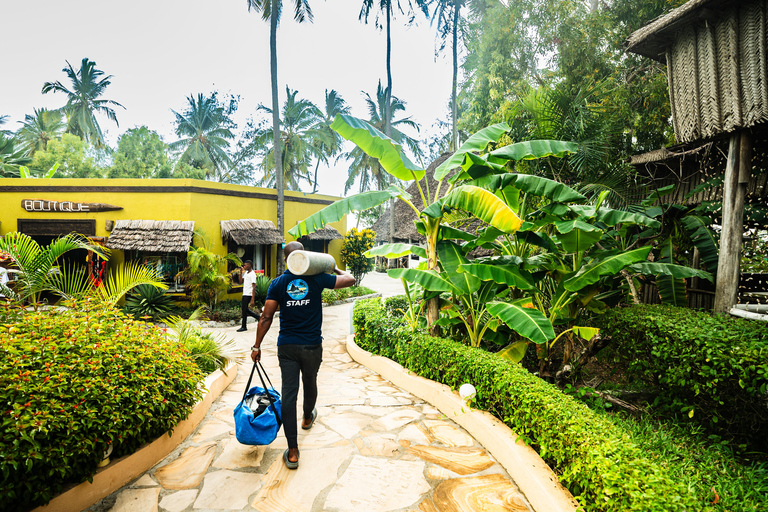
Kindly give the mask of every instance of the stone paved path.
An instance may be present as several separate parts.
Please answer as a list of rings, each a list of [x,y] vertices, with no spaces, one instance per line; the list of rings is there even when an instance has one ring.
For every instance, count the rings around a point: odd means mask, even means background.
[[[231,511],[286,512],[370,512],[529,511],[530,507],[501,466],[472,437],[430,405],[395,386],[350,358],[343,343],[348,332],[350,304],[325,308],[323,362],[319,375],[318,419],[310,432],[299,429],[300,467],[294,471],[286,469],[281,456],[287,445],[281,431],[270,447],[241,446],[234,437],[233,409],[241,398],[251,366],[241,367],[237,378],[214,403],[196,431],[163,461],[132,483],[93,506],[90,511],[134,512]],[[275,343],[279,325],[276,321],[262,346],[264,366],[278,390],[280,378]],[[376,274],[363,283],[388,295],[399,293],[398,282]],[[245,333],[235,333],[235,328],[219,329],[245,347],[253,344],[255,325]]]

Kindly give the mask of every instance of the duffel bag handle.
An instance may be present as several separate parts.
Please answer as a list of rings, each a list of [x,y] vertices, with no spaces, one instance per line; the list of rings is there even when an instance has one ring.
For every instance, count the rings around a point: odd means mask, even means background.
[[[245,389],[243,397],[241,401],[244,401],[251,386],[251,383],[254,372],[256,370],[269,400],[270,400],[270,404],[277,419],[282,423],[280,416],[274,404],[276,400],[269,391],[270,388],[275,389],[274,388],[267,373],[260,361],[255,361],[249,376]],[[270,387],[268,388],[264,380],[265,375]]]

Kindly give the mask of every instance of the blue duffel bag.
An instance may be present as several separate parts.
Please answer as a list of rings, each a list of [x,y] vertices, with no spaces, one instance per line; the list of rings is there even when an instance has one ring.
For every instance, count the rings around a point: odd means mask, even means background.
[[[252,445],[269,445],[276,437],[282,423],[279,413],[281,406],[280,394],[273,387],[266,372],[260,362],[255,362],[248,380],[243,398],[234,410],[234,416],[236,428],[236,438],[241,444]],[[256,386],[250,387],[254,371],[258,372],[263,387]],[[269,388],[264,381],[264,375],[269,383]]]

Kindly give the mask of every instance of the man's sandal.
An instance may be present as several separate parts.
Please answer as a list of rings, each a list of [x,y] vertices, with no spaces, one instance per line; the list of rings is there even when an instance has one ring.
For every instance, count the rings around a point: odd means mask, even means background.
[[[304,426],[304,421],[302,421],[302,423],[301,427],[303,430],[307,430],[311,429],[317,417],[318,413],[316,408],[314,408],[311,415],[311,420],[308,426]]]
[[[294,462],[292,462],[288,459],[289,449],[285,449],[283,456],[284,462],[287,468],[292,470],[298,468],[299,464],[298,460]]]

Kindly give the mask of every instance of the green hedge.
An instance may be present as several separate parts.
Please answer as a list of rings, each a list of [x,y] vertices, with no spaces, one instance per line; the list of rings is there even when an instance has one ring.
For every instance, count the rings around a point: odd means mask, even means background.
[[[637,305],[613,310],[594,319],[592,323],[601,328],[604,336],[611,336],[614,358],[626,368],[626,375],[632,380],[641,381],[660,390],[656,405],[669,412],[691,417],[706,425],[710,430],[728,436],[735,436],[741,441],[763,451],[768,451],[768,324],[720,315],[716,315],[668,306]]]
[[[0,428],[0,511],[26,510],[49,501],[69,483],[79,483],[92,476],[109,442],[114,446],[113,458],[129,453],[166,432],[187,416],[201,395],[198,385],[203,376],[185,349],[170,341],[162,330],[132,319],[113,309],[101,309],[88,311],[54,310],[39,312],[18,311],[0,305],[0,407],[3,413]]]
[[[388,315],[377,298],[356,303],[354,311],[355,341],[362,349],[391,358],[417,374],[456,388],[467,381],[477,388],[476,405],[500,418],[514,431],[531,444],[559,475],[560,479],[587,511],[635,511],[654,512],[707,510],[707,503],[697,497],[684,485],[668,478],[664,465],[651,459],[631,440],[629,435],[606,418],[515,364],[511,364],[488,352],[471,348],[456,342],[413,333],[398,319]]]

